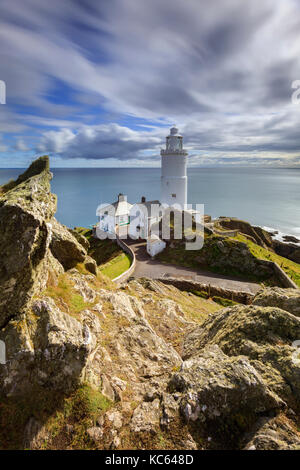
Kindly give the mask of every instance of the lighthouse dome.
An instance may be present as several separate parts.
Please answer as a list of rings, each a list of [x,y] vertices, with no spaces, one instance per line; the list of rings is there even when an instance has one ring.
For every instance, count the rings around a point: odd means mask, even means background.
[[[178,129],[174,124],[170,130],[170,135],[177,135],[178,133]]]

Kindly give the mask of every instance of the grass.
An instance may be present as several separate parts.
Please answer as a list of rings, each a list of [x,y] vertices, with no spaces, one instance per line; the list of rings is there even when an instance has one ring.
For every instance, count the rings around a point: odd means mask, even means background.
[[[109,262],[104,265],[100,267],[100,272],[111,279],[114,279],[123,273],[128,270],[131,265],[131,260],[128,254],[122,253],[122,254],[118,256]]]
[[[240,234],[233,238],[246,244],[253,255],[257,258],[264,259],[264,260],[276,262],[295,283],[300,287],[300,264],[294,262],[277,254],[257,245],[246,237]]]
[[[232,300],[228,299],[218,296],[212,296],[211,299],[214,302],[224,307],[235,306],[233,305],[238,305],[238,303]],[[190,292],[197,296],[201,298],[208,299],[210,298],[207,292],[203,291],[191,290]]]
[[[78,449],[88,449],[94,447],[86,432],[87,428],[94,425],[96,418],[102,414],[111,407],[112,403],[98,390],[92,388],[85,383],[68,395],[63,395],[57,391],[48,390],[41,387],[21,396],[15,397],[1,397],[0,408],[0,450],[23,449],[24,429],[29,419],[33,417],[46,428],[49,439],[40,445],[44,449],[60,449],[65,448]],[[72,434],[66,434],[66,425],[74,426]]]
[[[88,384],[83,384],[68,397],[64,398],[60,409],[55,413],[51,417],[48,421],[47,426],[50,436],[49,442],[45,443],[44,449],[57,449],[61,448],[82,449],[82,450],[95,448],[94,444],[86,433],[86,429],[95,425],[97,418],[111,407],[112,404],[99,390],[91,388]],[[67,425],[72,425],[73,431],[71,435],[66,435],[65,429]]]
[[[82,296],[75,291],[72,283],[65,273],[59,276],[57,283],[49,281],[46,289],[43,294],[50,297],[54,299],[57,305],[64,311],[67,309],[67,313],[75,316],[83,310],[93,306],[93,303],[85,302]]]
[[[90,229],[82,227],[75,227],[74,230],[85,237],[86,237],[90,244],[88,251],[89,256],[91,256],[96,262],[98,266],[108,262],[112,260],[118,256],[123,253],[123,252],[114,240],[107,239],[103,240],[98,239],[93,237],[93,231]]]
[[[91,229],[80,227],[74,227],[76,231],[87,238],[90,244],[88,253],[96,262],[99,267],[99,272],[110,279],[114,279],[129,269],[131,262],[130,257],[122,251],[118,245],[112,240],[107,239],[101,240],[93,237],[93,233]]]
[[[260,277],[254,272],[245,272],[230,265],[217,266],[216,262],[222,254],[219,250],[217,244],[219,237],[218,235],[205,236],[205,242],[202,250],[194,251],[186,251],[183,244],[179,240],[173,248],[168,247],[156,257],[162,262],[199,269],[200,268],[210,271],[238,278],[261,283],[262,282],[271,285],[278,285],[278,281],[275,276],[268,278]],[[242,234],[233,237],[229,237],[223,240],[228,249],[235,249],[235,245],[243,243],[246,244],[250,252],[255,258],[270,261],[276,262],[295,283],[300,287],[300,264],[294,262],[258,245]],[[209,262],[203,262],[203,254],[205,259]]]

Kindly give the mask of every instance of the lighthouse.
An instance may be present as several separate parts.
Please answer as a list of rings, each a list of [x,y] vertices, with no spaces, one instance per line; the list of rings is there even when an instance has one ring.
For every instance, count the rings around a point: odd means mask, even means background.
[[[161,150],[161,203],[171,206],[175,204],[180,205],[180,209],[184,209],[187,202],[187,163],[188,153],[183,147],[183,139],[181,135],[179,135],[178,130],[174,125],[170,130],[170,134],[166,138],[166,148]]]

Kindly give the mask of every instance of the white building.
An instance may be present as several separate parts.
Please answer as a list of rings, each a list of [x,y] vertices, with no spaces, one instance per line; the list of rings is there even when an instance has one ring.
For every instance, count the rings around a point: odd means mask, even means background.
[[[156,234],[152,234],[152,235],[148,237],[147,242],[147,253],[152,257],[153,257],[163,251],[166,247],[166,242],[160,239]]]
[[[109,205],[100,206],[97,210],[97,214],[99,217],[99,229],[104,232],[115,233],[117,230],[120,234],[120,230],[126,229],[130,222],[130,211],[133,205],[127,202],[127,196],[120,193],[117,201]]]
[[[187,203],[187,161],[188,155],[187,151],[183,149],[183,140],[182,136],[178,134],[178,130],[175,126],[170,129],[170,135],[166,137],[166,149],[161,149],[161,203],[172,207],[175,204],[179,205],[182,210]]]
[[[138,237],[146,240],[149,236],[151,227],[154,228],[154,225],[158,223],[161,217],[160,210],[160,200],[146,201],[146,197],[142,197],[141,202],[133,205],[130,210],[130,223],[129,232],[131,237],[134,238]]]

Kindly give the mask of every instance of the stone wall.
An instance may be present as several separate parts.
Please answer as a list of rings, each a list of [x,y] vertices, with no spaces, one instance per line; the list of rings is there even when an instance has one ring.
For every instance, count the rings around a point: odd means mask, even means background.
[[[213,232],[218,235],[220,235],[226,237],[234,237],[238,235],[239,231],[237,230],[219,230],[215,228],[213,228]]]
[[[168,285],[172,285],[180,290],[187,291],[196,291],[205,292],[211,297],[216,296],[235,301],[246,305],[251,304],[255,294],[247,292],[226,289],[208,284],[200,283],[196,281],[191,280],[182,278],[173,278],[170,277],[166,278],[162,278],[156,279],[163,283]]]
[[[136,258],[134,253],[132,249],[121,239],[117,236],[116,241],[117,243],[123,251],[129,255],[132,261],[131,265],[128,270],[123,273],[119,276],[117,278],[113,279],[113,282],[115,282],[119,284],[126,281],[133,273],[135,269],[136,263]]]
[[[282,269],[277,263],[271,261],[263,260],[265,264],[271,266],[277,279],[279,280],[283,287],[287,288],[291,288],[298,289],[298,287],[293,281]]]

